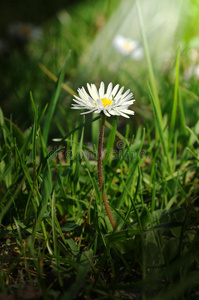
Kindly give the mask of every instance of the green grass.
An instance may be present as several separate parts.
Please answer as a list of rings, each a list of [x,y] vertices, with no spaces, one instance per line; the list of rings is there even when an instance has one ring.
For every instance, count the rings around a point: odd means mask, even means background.
[[[199,169],[199,123],[197,87],[196,80],[193,76],[188,81],[183,78],[183,67],[187,65],[188,57],[184,46],[173,45],[175,55],[170,57],[170,69],[166,71],[158,69],[150,54],[142,11],[138,5],[138,11],[146,60],[142,83],[134,81],[127,71],[121,71],[121,83],[128,78],[126,87],[136,92],[135,116],[128,120],[120,118],[108,118],[106,124],[104,149],[105,153],[103,164],[105,188],[111,209],[119,229],[118,233],[114,232],[105,210],[99,189],[97,174],[97,148],[99,128],[99,116],[81,117],[79,112],[69,109],[75,84],[70,84],[75,77],[80,86],[84,80],[81,73],[74,74],[73,53],[64,60],[68,52],[64,53],[60,72],[49,68],[58,79],[48,105],[36,102],[34,88],[30,94],[29,106],[31,106],[32,126],[22,131],[13,121],[12,117],[5,119],[3,110],[0,110],[0,264],[0,296],[12,294],[19,300],[27,292],[35,299],[152,299],[179,300],[197,299],[199,291],[198,284],[199,276],[198,233],[199,217],[198,213]],[[83,27],[76,48],[83,43],[84,33],[88,25],[86,20],[79,22]],[[184,35],[179,35],[182,45],[188,38],[187,29]],[[53,76],[43,78],[46,86]],[[119,80],[119,75],[110,71],[110,75]],[[68,35],[73,32],[75,25],[71,25]],[[78,72],[82,62],[78,61]],[[59,44],[64,41],[59,37]],[[98,75],[104,72],[101,68]]]

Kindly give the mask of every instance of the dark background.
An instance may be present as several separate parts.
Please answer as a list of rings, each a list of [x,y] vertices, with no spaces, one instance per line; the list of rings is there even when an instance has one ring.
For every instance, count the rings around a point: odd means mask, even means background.
[[[4,35],[7,28],[9,24],[14,23],[19,21],[22,22],[30,22],[36,24],[41,24],[49,18],[53,16],[58,11],[63,8],[66,8],[73,5],[83,0],[60,0],[56,1],[40,0],[19,0],[21,1],[11,0],[6,1],[2,0],[0,2],[0,15],[1,13],[0,22],[0,31],[1,35]]]

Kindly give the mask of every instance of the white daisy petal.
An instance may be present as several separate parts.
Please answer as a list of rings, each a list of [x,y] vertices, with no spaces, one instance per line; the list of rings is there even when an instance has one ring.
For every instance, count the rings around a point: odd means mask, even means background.
[[[87,87],[90,95],[92,98],[92,91],[91,87],[87,82]]]
[[[73,99],[74,102],[81,105],[82,102],[79,100]]]
[[[77,103],[86,105],[90,105],[90,101],[85,101],[84,99],[80,100],[82,99],[73,99],[73,101]],[[91,102],[91,104],[92,104],[92,103]]]
[[[117,113],[113,108],[112,110],[108,112],[112,115],[118,115],[118,111]]]
[[[130,90],[129,88],[123,95],[122,94],[121,101],[123,99],[129,94]]]
[[[119,109],[118,114],[118,115],[128,118],[129,118],[129,116],[121,111]]]
[[[130,100],[130,101],[121,102],[123,103],[119,105],[123,106],[129,106],[133,104],[134,102],[134,100]]]
[[[93,105],[93,101],[92,97],[88,95],[88,94],[84,88],[83,86],[81,90],[81,91],[84,96],[83,97],[87,103],[89,101],[90,104]]]
[[[121,99],[119,103],[122,103],[128,101],[132,99],[132,94],[129,94],[129,95]]]
[[[71,109],[85,109],[85,107],[77,107],[73,106],[75,107],[71,107]]]
[[[119,84],[117,84],[112,91],[111,94],[112,97],[115,97],[115,95],[117,92],[119,88]]]
[[[87,111],[81,113],[81,114],[96,113],[104,113],[108,118],[112,115],[122,116],[129,119],[129,115],[134,115],[133,111],[129,109],[129,106],[133,104],[135,100],[133,98],[133,93],[130,93],[130,89],[123,93],[124,87],[119,88],[119,84],[113,87],[112,81],[109,83],[107,88],[105,92],[105,87],[104,82],[100,82],[100,87],[98,90],[95,84],[91,84],[87,83],[88,93],[84,87],[78,89],[78,96],[74,95],[73,99],[74,103],[72,105],[71,109],[83,109]]]
[[[91,84],[92,93],[92,97],[95,99],[99,98],[100,97],[97,89],[95,85],[93,84]]]
[[[115,100],[118,100],[120,97],[124,89],[124,87],[121,87],[119,91],[115,96]]]
[[[97,99],[96,102],[97,108],[99,108],[99,109],[103,110],[104,107],[101,99]]]
[[[113,85],[111,81],[108,86],[106,94],[106,98],[109,99],[112,91],[112,87]]]
[[[97,114],[101,113],[101,110],[97,110],[95,111],[93,112],[95,113],[99,113]]]
[[[120,109],[119,111],[123,113],[128,114],[134,115],[134,111],[126,109]]]
[[[78,100],[82,101],[82,98],[79,97],[75,95],[73,97],[77,99]]]
[[[99,94],[100,98],[104,98],[104,94],[105,88],[104,82],[101,82],[99,90]]]
[[[79,91],[78,89],[78,93],[81,99],[84,99],[86,102],[89,98],[89,95],[84,93],[81,88]]]
[[[90,113],[94,111],[96,109],[90,109],[92,110],[81,113],[81,115]]]
[[[104,110],[103,111],[106,116],[110,117],[110,115],[108,111],[104,108]]]

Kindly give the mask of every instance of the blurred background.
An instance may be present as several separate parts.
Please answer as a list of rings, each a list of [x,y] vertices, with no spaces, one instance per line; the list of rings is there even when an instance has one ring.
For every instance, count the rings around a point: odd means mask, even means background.
[[[134,126],[152,121],[152,111],[148,95],[146,61],[143,46],[137,9],[134,0],[72,0],[47,1],[43,0],[23,0],[13,1],[0,1],[0,104],[6,118],[12,118],[13,122],[23,130],[27,129],[33,122],[30,91],[32,91],[34,100],[41,110],[50,100],[56,84],[41,69],[39,64],[44,65],[53,75],[58,76],[67,54],[71,51],[64,82],[75,91],[80,87],[88,82],[98,84],[102,81],[106,83],[120,84],[133,91],[136,101],[134,106],[136,114],[129,122]],[[167,110],[169,103],[168,99],[173,99],[176,58],[178,47],[181,46],[180,83],[188,124],[195,124],[198,117],[198,108],[199,48],[199,4],[197,0],[141,0],[140,2],[148,44],[159,91],[163,112]],[[72,96],[63,90],[59,100],[52,126],[52,136],[56,135],[59,130],[57,124],[62,124],[66,132],[75,121],[80,112],[70,110]],[[164,99],[167,94],[167,101]]]

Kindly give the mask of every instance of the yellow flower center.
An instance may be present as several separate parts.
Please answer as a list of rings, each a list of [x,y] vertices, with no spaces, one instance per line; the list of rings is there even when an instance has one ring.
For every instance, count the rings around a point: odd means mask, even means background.
[[[20,33],[25,36],[29,36],[31,33],[31,28],[24,26],[20,28]]]
[[[130,42],[126,41],[123,43],[123,45],[124,49],[128,51],[129,52],[133,51],[134,48]]]
[[[108,105],[112,105],[110,104],[114,101],[106,98],[101,98],[101,100],[103,104],[104,108],[105,107]],[[95,102],[95,106],[97,104],[96,100]]]

